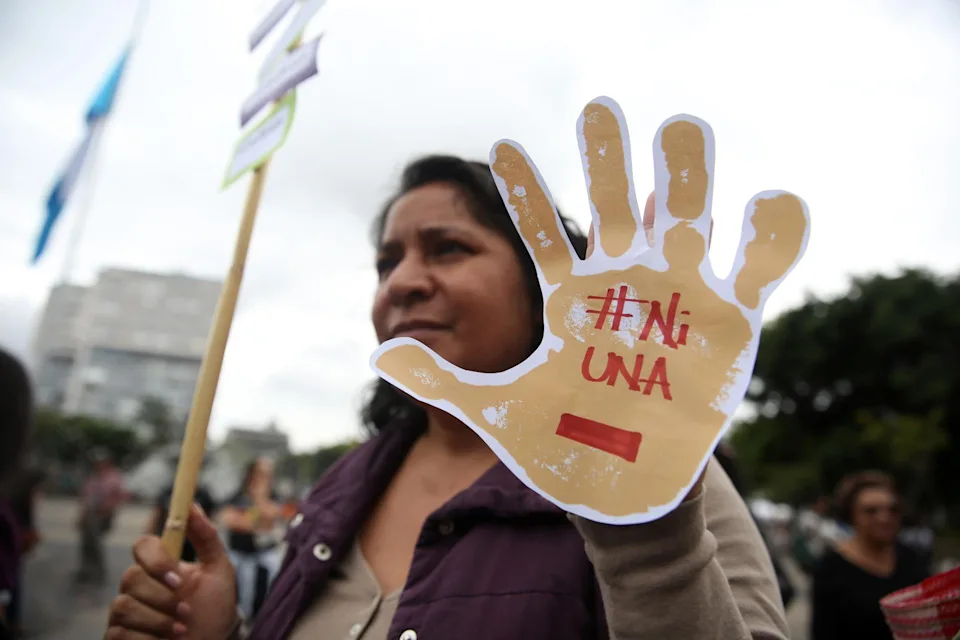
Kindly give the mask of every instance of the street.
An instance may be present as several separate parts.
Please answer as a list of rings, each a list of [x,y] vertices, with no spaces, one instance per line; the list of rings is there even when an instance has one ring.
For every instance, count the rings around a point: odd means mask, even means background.
[[[148,515],[148,509],[141,506],[128,506],[122,510],[107,541],[106,553],[109,576],[107,586],[100,590],[87,588],[82,590],[73,585],[72,576],[78,565],[78,535],[74,525],[77,514],[77,503],[71,499],[47,498],[38,505],[36,516],[43,540],[26,563],[24,581],[23,626],[26,638],[48,640],[96,640],[102,637],[105,627],[107,609],[116,592],[122,572],[131,563],[131,545],[141,533]]]
[[[107,609],[116,592],[122,572],[132,560],[130,548],[142,531],[148,516],[148,509],[141,506],[127,506],[121,512],[107,541],[108,584],[101,590],[77,590],[70,579],[77,565],[77,533],[74,526],[77,507],[75,500],[48,498],[38,505],[37,522],[44,539],[26,564],[25,575],[24,626],[25,638],[40,640],[100,640],[105,629]],[[792,640],[807,640],[809,611],[806,594],[806,581],[792,566],[787,565],[799,593],[788,613]]]

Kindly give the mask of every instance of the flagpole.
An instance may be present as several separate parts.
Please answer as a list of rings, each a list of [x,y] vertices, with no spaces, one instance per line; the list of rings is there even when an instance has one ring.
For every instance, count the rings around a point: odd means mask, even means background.
[[[113,107],[109,116],[93,124],[95,129],[81,178],[83,193],[67,242],[57,285],[68,285],[74,268],[81,239],[94,202],[99,166],[99,153],[103,136],[110,116],[115,111]],[[138,43],[146,22],[149,0],[140,0],[137,6],[128,46],[128,61]],[[125,87],[124,76],[120,77],[112,104],[117,105]]]
[[[67,241],[65,252],[57,285],[63,285],[69,284],[78,249],[89,213],[93,205],[97,174],[99,154],[102,138],[104,121],[100,121],[93,125],[97,129],[92,133],[91,146],[88,152],[81,180],[82,194]]]

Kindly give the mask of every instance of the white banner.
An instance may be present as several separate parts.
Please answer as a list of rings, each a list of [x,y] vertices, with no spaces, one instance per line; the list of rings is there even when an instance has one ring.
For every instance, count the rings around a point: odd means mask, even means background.
[[[295,110],[296,92],[289,92],[264,119],[238,141],[222,186],[227,187],[248,171],[258,167],[278,149],[284,144],[292,124]]]
[[[316,15],[326,2],[326,0],[306,0],[302,5],[299,11],[268,55],[259,73],[259,80],[261,84],[265,83],[275,72],[277,66],[286,55],[288,50],[304,30],[311,19]]]
[[[241,127],[246,125],[258,112],[270,103],[278,100],[289,91],[302,82],[317,74],[317,51],[320,40],[319,36],[313,40],[300,46],[285,57],[278,66],[275,73],[265,82],[260,85],[257,89],[242,105],[240,120]]]
[[[250,50],[253,51],[271,31],[293,7],[297,0],[279,0],[274,6],[261,20],[251,33],[249,42]]]

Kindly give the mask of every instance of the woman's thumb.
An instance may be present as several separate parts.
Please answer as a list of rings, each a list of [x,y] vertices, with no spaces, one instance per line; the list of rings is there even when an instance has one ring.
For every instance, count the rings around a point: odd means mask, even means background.
[[[198,563],[205,565],[212,565],[224,562],[229,560],[217,530],[213,523],[207,518],[199,504],[194,503],[191,508],[186,534],[187,539],[195,549]]]

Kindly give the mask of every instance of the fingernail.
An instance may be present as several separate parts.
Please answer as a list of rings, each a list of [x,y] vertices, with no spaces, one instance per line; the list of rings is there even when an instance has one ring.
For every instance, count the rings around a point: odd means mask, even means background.
[[[186,626],[179,622],[175,622],[172,629],[174,634],[178,636],[186,634],[187,630]]]
[[[175,572],[171,571],[164,574],[164,582],[169,586],[174,589],[178,588],[181,583],[181,579]]]
[[[185,602],[180,602],[177,606],[176,611],[178,616],[182,618],[188,617],[191,611],[190,606]]]

